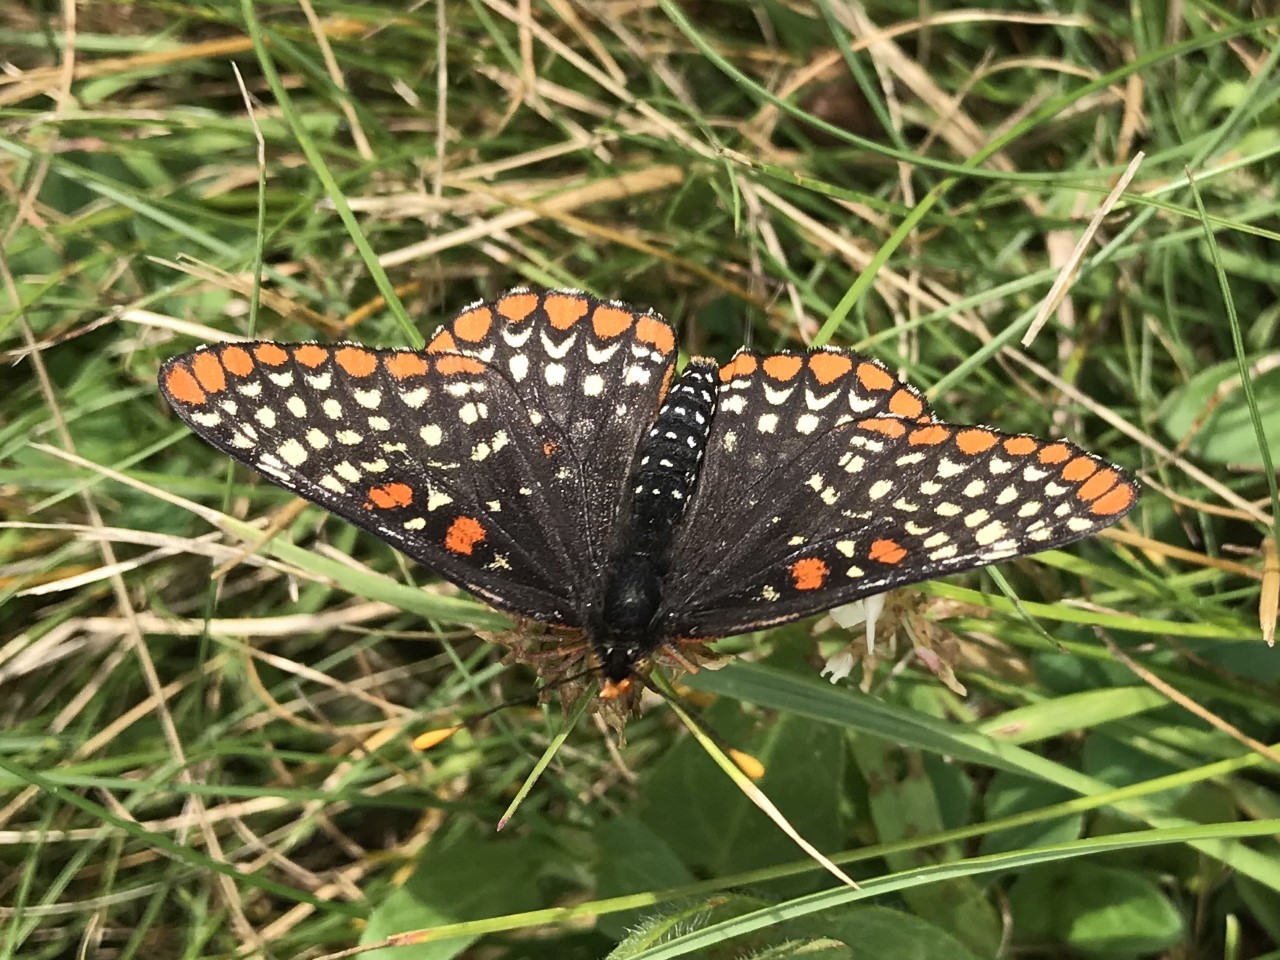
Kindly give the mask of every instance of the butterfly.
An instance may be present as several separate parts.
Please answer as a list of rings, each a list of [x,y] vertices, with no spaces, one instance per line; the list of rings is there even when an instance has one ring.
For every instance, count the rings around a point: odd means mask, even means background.
[[[679,372],[674,328],[657,313],[575,291],[516,289],[493,301],[471,304],[439,329],[424,350],[378,349],[356,344],[252,342],[206,346],[163,363],[158,386],[176,413],[202,438],[279,485],[355,524],[501,610],[584,633],[605,682],[604,696],[620,696],[653,655],[682,641],[713,639],[785,623],[891,588],[1070,543],[1113,524],[1137,502],[1138,488],[1120,469],[1068,442],[940,421],[919,391],[899,381],[876,359],[839,348],[765,354],[743,349],[725,364],[694,357]]]

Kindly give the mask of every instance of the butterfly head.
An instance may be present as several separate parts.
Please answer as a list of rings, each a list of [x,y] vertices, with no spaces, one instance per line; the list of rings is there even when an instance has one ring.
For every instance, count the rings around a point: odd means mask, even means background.
[[[600,616],[588,633],[606,681],[610,684],[616,684],[626,680],[634,674],[638,663],[653,653],[659,645],[655,620],[662,596],[660,578],[652,558],[644,553],[627,553],[614,560],[607,578]]]

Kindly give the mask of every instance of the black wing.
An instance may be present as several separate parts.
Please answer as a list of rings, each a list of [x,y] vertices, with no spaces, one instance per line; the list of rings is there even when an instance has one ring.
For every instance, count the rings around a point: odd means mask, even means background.
[[[355,345],[253,343],[210,347],[167,361],[160,373],[160,387],[177,413],[203,438],[280,485],[342,516],[495,605],[532,618],[580,626],[580,610],[598,574],[593,562],[629,471],[638,435],[656,407],[674,359],[674,339],[665,321],[576,294],[515,292],[491,304],[476,305],[442,329],[427,351],[377,350]],[[470,347],[493,341],[489,361],[442,348],[441,337],[477,333],[484,313],[492,320],[483,337],[472,336]],[[535,297],[533,308],[524,310],[524,296]]]
[[[660,618],[664,637],[723,636],[793,620],[893,587],[1061,545],[1089,535],[1118,520],[1137,500],[1138,488],[1116,468],[1068,443],[942,423],[911,407],[909,417],[882,414],[814,423],[807,414],[841,398],[810,391],[783,395],[789,380],[770,373],[772,358],[762,358],[751,372],[721,375],[739,382],[740,409],[727,417],[719,405],[697,490],[674,550]],[[855,366],[866,361],[857,355],[811,354],[812,358],[844,355]]]

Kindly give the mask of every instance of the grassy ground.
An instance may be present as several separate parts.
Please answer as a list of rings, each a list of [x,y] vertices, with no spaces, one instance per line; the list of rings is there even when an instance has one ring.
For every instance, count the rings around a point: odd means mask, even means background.
[[[3,198],[0,449],[0,957],[315,957],[412,929],[437,937],[386,957],[785,956],[1280,957],[1279,782],[1280,660],[1259,629],[1276,594],[1274,448],[1280,437],[1277,270],[1278,20],[1251,19],[1265,4],[1082,4],[1065,13],[952,10],[941,4],[507,2],[383,5],[80,3],[74,23],[34,3],[0,10],[0,170]],[[757,812],[660,704],[629,724],[624,744],[596,724],[579,724],[507,829],[493,827],[559,725],[559,711],[509,710],[423,755],[408,746],[413,734],[529,691],[533,677],[475,635],[507,622],[376,542],[233,466],[177,423],[156,393],[156,367],[167,356],[228,334],[413,344],[458,306],[519,283],[576,287],[653,306],[679,323],[684,348],[725,358],[744,340],[766,349],[829,340],[870,351],[911,378],[947,419],[1069,437],[1141,476],[1144,500],[1108,537],[904,592],[887,624],[899,641],[838,688],[815,668],[852,635],[803,624],[724,644],[742,657],[689,683],[716,730],[766,763],[763,788],[806,837],[865,884],[841,889]],[[1138,150],[1146,158],[1080,258],[1072,249]],[[1035,323],[1055,278],[1079,265],[1067,298]]]

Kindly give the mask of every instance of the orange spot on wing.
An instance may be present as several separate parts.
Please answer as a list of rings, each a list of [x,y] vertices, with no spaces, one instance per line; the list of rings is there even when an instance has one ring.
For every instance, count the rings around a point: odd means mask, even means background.
[[[359,378],[368,376],[376,370],[377,360],[374,354],[363,348],[352,346],[346,346],[337,350],[334,356],[339,366],[351,376]]]
[[[891,395],[888,405],[889,411],[895,415],[908,418],[920,417],[924,411],[924,405],[920,398],[904,388],[899,388]]]
[[[935,445],[945,442],[951,435],[950,430],[939,425],[931,425],[913,430],[908,438],[908,443],[913,446],[922,445]]]
[[[454,520],[450,525],[444,539],[444,548],[453,554],[471,555],[476,545],[484,541],[486,537],[486,532],[480,522],[473,517],[463,516]]]
[[[829,574],[830,570],[827,564],[819,558],[810,557],[798,560],[789,567],[794,587],[799,590],[810,590],[822,588]]]
[[[474,375],[483,373],[487,369],[484,363],[473,358],[461,355],[443,355],[436,363],[436,370],[441,374],[446,376],[459,374]]]
[[[231,346],[224,349],[221,355],[222,362],[225,368],[234,375],[241,377],[248,376],[253,370],[255,365],[253,359],[246,350],[238,346]]]
[[[907,551],[894,540],[885,538],[874,541],[871,545],[868,555],[870,559],[887,565],[895,565],[902,561],[907,555]]]
[[[1006,439],[1003,444],[1005,450],[1011,455],[1024,456],[1034,452],[1039,448],[1039,442],[1033,438],[1024,436],[1014,436]]]
[[[543,443],[542,450],[544,456],[549,457],[553,456],[558,450],[558,444],[552,441],[547,441]]]
[[[537,293],[525,291],[508,295],[501,298],[496,305],[501,316],[510,322],[517,323],[527,319],[537,307],[539,298]]]
[[[260,343],[254,347],[253,353],[257,360],[269,366],[278,367],[284,364],[288,359],[288,353],[279,345],[272,343]]]
[[[663,379],[658,392],[658,401],[659,407],[665,399],[675,375],[674,365],[669,366],[664,374]]]
[[[727,382],[737,377],[747,377],[753,374],[759,366],[757,357],[749,353],[739,353],[720,369],[720,382]]]
[[[864,430],[880,434],[894,439],[899,438],[905,434],[907,429],[901,420],[890,418],[873,418],[857,421],[857,426]]]
[[[392,483],[381,486],[372,487],[369,492],[365,508],[389,509],[411,505],[414,490],[408,485],[401,483]]]
[[[850,358],[842,354],[825,351],[812,354],[808,359],[808,365],[814,377],[819,384],[827,385],[847,375],[853,369],[853,363]]]
[[[978,428],[961,430],[956,436],[956,444],[961,453],[971,456],[985,452],[995,445],[998,440],[997,436],[990,431]]]
[[[186,366],[178,364],[170,368],[165,379],[165,389],[174,400],[186,405],[199,406],[206,404],[208,398]]]
[[[426,348],[426,352],[430,353],[457,352],[459,348],[455,339],[450,331],[446,329],[441,329],[434,336]]]
[[[588,309],[588,302],[584,297],[565,294],[550,294],[545,298],[544,309],[552,327],[558,330],[567,330],[579,321],[586,313]]]
[[[311,368],[315,368],[321,365],[330,356],[330,351],[316,344],[304,344],[294,349],[294,359],[302,365]]]
[[[675,351],[675,338],[673,329],[668,323],[652,315],[644,315],[636,322],[636,340],[651,345],[660,353],[664,355],[668,355]]]
[[[1082,500],[1088,501],[1099,497],[1108,491],[1115,485],[1119,477],[1114,469],[1102,469],[1091,476],[1076,492],[1077,497]]]
[[[600,305],[591,315],[591,320],[594,333],[602,339],[611,339],[629,330],[635,321],[634,315],[628,311],[612,306]]]
[[[857,372],[858,379],[867,390],[876,391],[887,391],[896,385],[894,378],[886,371],[874,363],[864,361],[858,365]]]
[[[211,350],[195,354],[191,362],[192,371],[200,385],[207,393],[216,394],[226,389],[225,370],[216,355]]]
[[[1076,482],[1084,480],[1097,470],[1097,464],[1089,458],[1081,456],[1073,459],[1062,469],[1061,475],[1063,479],[1069,482]]]
[[[785,354],[776,354],[765,357],[762,362],[762,369],[766,376],[776,381],[787,382],[793,379],[802,369],[804,362],[801,357]]]
[[[1121,483],[1094,501],[1090,506],[1090,513],[1101,516],[1115,516],[1124,512],[1134,503],[1136,496],[1135,490],[1130,484]]]
[[[385,368],[391,376],[401,380],[425,374],[428,370],[429,366],[425,359],[417,352],[398,352],[387,356],[384,361]]]
[[[1063,462],[1069,458],[1071,454],[1071,450],[1067,445],[1060,443],[1054,443],[1046,446],[1041,449],[1038,455],[1038,459],[1043,464],[1050,465]]]
[[[450,332],[459,339],[471,343],[475,343],[481,341],[488,335],[493,323],[493,314],[487,306],[481,306],[465,312],[455,318],[449,325]],[[502,304],[506,301],[500,301],[498,307],[502,310]]]

